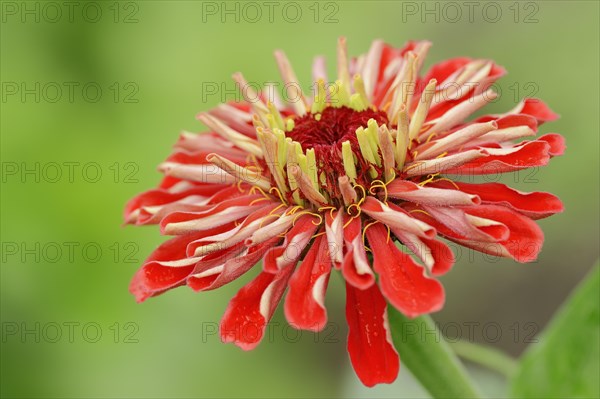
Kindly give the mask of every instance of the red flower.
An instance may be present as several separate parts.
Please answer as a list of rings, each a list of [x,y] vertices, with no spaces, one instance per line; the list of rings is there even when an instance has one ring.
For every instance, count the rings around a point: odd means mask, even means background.
[[[534,261],[542,246],[543,234],[533,221],[563,211],[559,198],[543,192],[523,193],[499,183],[476,184],[461,182],[460,176],[510,172],[544,165],[565,148],[562,136],[553,133],[518,143],[514,141],[535,136],[539,124],[557,117],[541,100],[527,99],[506,114],[484,116],[468,122],[467,118],[497,96],[489,87],[505,71],[489,60],[457,58],[435,65],[422,77],[419,72],[430,42],[410,42],[400,50],[376,40],[367,54],[348,61],[345,40],[340,38],[338,49],[338,80],[327,86],[323,61],[319,57],[312,71],[316,81],[313,100],[300,91],[296,76],[283,52],[276,52],[277,61],[291,100],[286,102],[266,92],[258,95],[239,73],[234,76],[246,101],[221,105],[197,117],[211,130],[201,134],[182,133],[173,153],[158,169],[166,175],[158,188],[139,195],[129,202],[124,213],[127,224],[159,224],[163,234],[176,236],[158,247],[135,276],[129,288],[139,302],[184,284],[196,291],[213,290],[238,278],[262,260],[264,269],[231,300],[221,323],[221,339],[247,349],[255,348],[286,289],[285,316],[295,328],[319,331],[326,325],[325,293],[332,271],[341,273],[347,284],[346,314],[349,326],[348,349],[353,366],[365,385],[394,381],[400,364],[388,330],[386,308],[388,302],[410,318],[442,309],[445,292],[436,277],[451,269],[455,257],[440,237],[479,251],[524,262]]]

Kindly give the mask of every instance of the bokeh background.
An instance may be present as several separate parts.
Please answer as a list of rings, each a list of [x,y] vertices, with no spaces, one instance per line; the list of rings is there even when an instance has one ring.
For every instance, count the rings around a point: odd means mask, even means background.
[[[332,278],[327,297],[331,325],[320,335],[288,329],[279,310],[270,334],[256,350],[246,353],[231,345],[222,345],[214,331],[229,299],[243,284],[240,280],[215,292],[196,294],[184,287],[138,306],[127,291],[129,280],[146,255],[163,240],[155,227],[121,227],[122,208],[128,198],[158,183],[156,165],[166,157],[180,130],[202,131],[194,115],[236,95],[229,76],[240,69],[250,81],[265,82],[279,79],[271,51],[284,48],[303,82],[309,82],[312,56],[326,54],[333,72],[337,36],[346,35],[353,56],[366,51],[375,37],[399,46],[409,39],[430,39],[433,43],[425,66],[455,56],[493,58],[510,72],[498,85],[502,96],[486,110],[500,113],[515,106],[521,96],[542,97],[562,118],[541,128],[541,132],[560,132],[567,138],[568,152],[543,169],[503,178],[518,189],[551,191],[563,199],[567,212],[540,222],[547,240],[538,261],[524,266],[508,260],[495,260],[464,250],[453,271],[443,278],[448,304],[434,317],[449,336],[469,338],[518,356],[598,258],[599,163],[599,3],[594,1],[476,2],[472,11],[462,3],[381,1],[297,2],[291,6],[277,1],[271,18],[264,2],[141,1],[137,2],[76,2],[71,14],[62,2],[3,2],[0,49],[2,190],[1,197],[1,321],[1,397],[417,397],[424,394],[404,369],[397,383],[369,390],[361,386],[350,367],[345,348],[343,289],[340,279]],[[471,366],[486,393],[502,396],[503,379]],[[217,94],[207,93],[207,83],[219,85]]]

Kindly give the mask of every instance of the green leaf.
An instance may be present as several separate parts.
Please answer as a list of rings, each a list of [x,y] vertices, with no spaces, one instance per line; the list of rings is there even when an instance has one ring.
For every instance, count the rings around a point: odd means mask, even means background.
[[[401,364],[407,367],[413,375],[434,398],[480,398],[481,396],[470,379],[465,369],[447,343],[433,321],[429,316],[422,316],[414,319],[410,319],[403,315],[390,305],[388,309],[388,317],[393,341],[400,355]]]
[[[539,343],[532,345],[523,356],[518,370],[513,379],[511,388],[513,396],[521,398],[600,398],[599,376],[600,372],[600,271],[598,263],[554,318],[542,334]]]

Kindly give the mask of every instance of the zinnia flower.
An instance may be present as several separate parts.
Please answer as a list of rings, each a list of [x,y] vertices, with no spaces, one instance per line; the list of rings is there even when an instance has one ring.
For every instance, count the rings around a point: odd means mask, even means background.
[[[165,176],[158,188],[131,199],[124,212],[127,224],[159,224],[162,234],[173,236],[152,253],[132,280],[130,290],[139,302],[184,284],[196,291],[213,290],[238,278],[262,262],[262,270],[234,296],[220,324],[221,339],[247,350],[255,348],[287,288],[283,311],[289,323],[299,329],[319,331],[326,325],[325,293],[332,271],[345,279],[349,355],[357,375],[367,386],[395,380],[399,367],[398,354],[391,341],[386,312],[388,303],[410,318],[442,309],[445,291],[436,277],[446,273],[454,264],[454,255],[442,238],[485,253],[525,262],[536,260],[544,238],[535,221],[563,210],[559,198],[544,192],[524,193],[497,182],[480,184],[463,182],[459,177],[510,172],[546,165],[553,156],[564,153],[564,138],[553,133],[515,143],[523,138],[535,136],[539,124],[558,118],[541,100],[527,98],[506,114],[488,115],[467,121],[470,116],[497,96],[489,86],[505,73],[503,68],[486,59],[454,58],[435,65],[423,75],[419,72],[431,44],[425,41],[409,42],[400,50],[375,40],[367,54],[349,60],[344,37],[338,40],[336,81],[328,84],[323,58],[316,58],[313,69],[315,83],[312,97],[303,94],[293,69],[282,51],[274,54],[287,90],[287,102],[265,89],[258,93],[239,72],[234,75],[245,101],[222,104],[197,116],[210,130],[199,134],[183,133],[169,158],[158,167]]]

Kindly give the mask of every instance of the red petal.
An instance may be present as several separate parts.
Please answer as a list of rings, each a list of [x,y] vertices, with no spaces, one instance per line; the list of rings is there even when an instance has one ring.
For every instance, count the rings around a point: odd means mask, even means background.
[[[331,258],[332,264],[336,269],[340,269],[343,261],[343,251],[344,243],[343,239],[344,231],[344,227],[346,216],[344,208],[325,213],[325,228],[328,245],[328,251]]]
[[[267,272],[276,273],[283,268],[289,265],[295,265],[301,256],[304,249],[309,243],[317,228],[314,216],[306,214],[299,217],[292,228],[286,233],[284,242],[280,245],[272,248],[266,253],[263,262],[263,269]]]
[[[529,193],[518,191],[500,183],[494,183],[472,184],[460,182],[454,182],[460,190],[471,194],[478,195],[484,203],[500,205],[505,206],[529,217],[533,219],[541,219],[563,211],[563,205],[559,198],[549,193],[541,192],[533,192]],[[445,181],[439,181],[431,184],[437,187],[456,189],[452,183]]]
[[[445,60],[436,64],[431,67],[428,72],[423,79],[424,82],[428,82],[432,79],[436,79],[438,83],[442,83],[451,75],[458,70],[463,67],[467,64],[473,60],[469,59],[471,58],[461,57]]]
[[[346,316],[349,330],[348,337],[348,351],[354,370],[363,384],[370,387],[380,383],[391,383],[396,379],[399,369],[399,356],[393,345],[388,328],[386,302],[376,284],[365,290],[358,289],[346,283]]]
[[[527,126],[535,132],[537,132],[538,128],[538,123],[536,118],[532,116],[524,114],[509,114],[498,117],[498,115],[486,115],[478,118],[471,123],[481,123],[490,121],[495,120],[498,126],[498,129],[504,129],[512,127],[523,126]]]
[[[157,295],[169,289],[174,288],[182,284],[186,277],[192,272],[194,265],[179,267],[169,267],[158,264],[157,261],[169,261],[182,259],[186,259],[186,247],[189,242],[199,237],[199,233],[193,233],[173,238],[161,244],[157,249],[153,251],[144,264],[135,275],[130,284],[129,289],[138,302],[144,302],[148,297]]]
[[[191,276],[187,279],[187,283],[194,291],[206,291],[218,288],[238,278],[257,264],[267,251],[275,245],[281,238],[274,238],[249,248],[246,255],[236,256],[232,259],[228,259],[221,265],[211,265],[209,267],[194,271],[195,274]],[[215,270],[218,266],[223,266],[220,271]],[[215,273],[210,273],[212,269]]]
[[[140,194],[131,199],[126,205],[124,213],[124,219],[128,222],[131,213],[143,207],[163,205],[174,202],[193,195],[205,197],[210,197],[223,188],[223,185],[210,185],[194,185],[185,190],[176,192],[171,192],[166,189],[153,189]]]
[[[174,212],[163,218],[160,224],[162,234],[173,235],[178,235],[183,232],[192,231],[206,230],[215,226],[221,225],[235,221],[248,215],[263,206],[262,202],[257,202],[252,205],[253,201],[263,198],[261,195],[249,195],[223,201],[215,205],[207,205],[202,212]]]
[[[543,243],[543,234],[540,228],[531,219],[503,206],[489,205],[480,205],[471,207],[462,207],[461,210],[472,215],[496,221],[503,224],[509,233],[503,240],[489,241],[470,238],[452,230],[435,219],[431,215],[421,212],[413,212],[414,217],[418,218],[435,227],[443,235],[449,239],[462,245],[491,255],[512,258],[520,262],[529,262],[535,260]]]
[[[508,149],[497,149],[497,151],[506,152],[505,154],[497,155],[493,153],[494,149],[489,149],[486,151],[491,152],[489,156],[473,160],[458,167],[449,169],[443,172],[449,174],[473,175],[505,173],[537,166],[542,166],[547,164],[550,158],[550,146],[546,141],[540,140],[535,140],[519,144],[513,147],[513,152]]]
[[[451,269],[455,261],[454,253],[446,244],[439,240],[435,239],[428,239],[420,238],[412,234],[401,231],[393,230],[394,235],[416,255],[424,264],[427,269],[430,270],[432,275],[440,275],[444,274]]]
[[[302,262],[291,278],[289,284],[289,291],[287,295],[284,307],[286,317],[289,323],[296,328],[316,331],[320,331],[325,327],[327,320],[327,314],[324,305],[324,298],[331,270],[331,262],[327,247],[327,240],[322,237],[318,237],[315,241]]]
[[[509,256],[520,262],[529,262],[534,261],[541,250],[544,238],[542,231],[536,223],[529,218],[502,206],[488,205],[481,205],[476,207],[464,207],[463,210],[467,213],[476,216],[500,222],[509,228],[510,234],[507,239],[499,243]],[[502,255],[497,246],[488,243],[481,248],[474,248],[484,252],[496,255]]]
[[[519,112],[521,113],[530,115],[534,117],[541,123],[555,120],[559,118],[559,115],[553,112],[542,100],[535,98],[526,98],[521,102]]]
[[[509,235],[508,227],[502,225],[482,226],[476,226],[470,221],[465,213],[457,207],[433,207],[423,206],[423,208],[429,216],[440,222],[444,227],[440,229],[440,233],[444,235],[455,236],[466,239],[485,242],[495,242],[506,239]],[[413,213],[413,217],[421,218],[419,212]],[[434,222],[433,226],[437,225]]]
[[[368,260],[362,237],[362,231],[360,218],[353,218],[344,229],[344,239],[346,250],[343,260],[342,267],[342,274],[347,282],[357,288],[362,289],[366,289],[375,284],[375,277]]]
[[[379,275],[379,284],[383,294],[393,306],[409,317],[415,317],[420,315],[437,311],[442,308],[444,301],[444,291],[442,285],[436,280],[424,276],[424,269],[416,264],[409,255],[399,250],[389,238],[385,227],[380,224],[376,224],[367,229],[367,236],[374,258],[374,269]]]
[[[281,270],[276,274],[261,272],[258,276],[239,291],[230,302],[220,324],[220,333],[222,341],[226,343],[232,342],[244,350],[250,350],[256,347],[262,338],[267,324],[274,312],[283,294],[294,267],[290,266]]]
[[[374,104],[380,105],[385,95],[388,91],[396,75],[394,75],[385,80],[384,75],[386,69],[392,61],[398,58],[402,58],[409,51],[413,51],[420,42],[415,41],[409,41],[401,48],[396,48],[384,43],[382,50],[376,87],[374,94]]]
[[[451,269],[455,262],[455,258],[454,254],[450,248],[443,242],[439,240],[435,239],[421,239],[429,248],[431,252],[434,259],[434,264],[432,268],[432,276],[441,275],[446,273]]]
[[[472,98],[488,89],[490,85],[507,72],[499,65],[493,64],[489,72],[487,77],[482,80],[476,85],[470,85],[460,91],[461,97],[452,96],[432,106],[429,111],[426,120],[431,121],[441,116],[454,107],[466,101],[471,101]],[[443,85],[444,81],[461,68],[473,60],[468,58],[456,58],[445,61],[433,66],[422,82],[427,83],[432,78],[436,78],[438,85]]]
[[[555,133],[550,133],[539,137],[538,140],[547,142],[550,146],[550,150],[549,152],[551,156],[559,156],[563,154],[566,148],[565,140],[563,136]]]
[[[206,254],[206,246],[215,243],[219,243],[219,250],[242,243],[247,238],[257,229],[260,227],[260,223],[268,223],[268,220],[264,218],[278,206],[275,202],[262,202],[263,206],[246,217],[242,223],[235,227],[232,227],[230,233],[226,235],[217,234],[216,236],[207,234],[199,240],[192,241],[187,248],[187,252],[188,256],[196,256]]]

